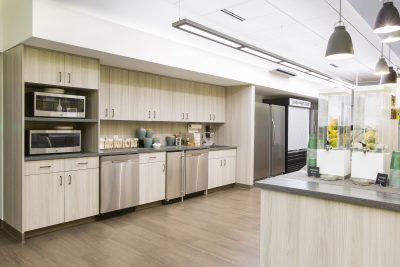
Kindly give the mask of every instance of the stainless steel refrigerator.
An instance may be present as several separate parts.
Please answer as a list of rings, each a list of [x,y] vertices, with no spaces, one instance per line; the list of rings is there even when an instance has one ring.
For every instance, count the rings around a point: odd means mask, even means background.
[[[266,104],[257,102],[255,105],[255,130],[254,163],[254,178],[255,180],[278,175],[285,173],[286,144],[286,135],[285,122],[286,112],[284,106]]]

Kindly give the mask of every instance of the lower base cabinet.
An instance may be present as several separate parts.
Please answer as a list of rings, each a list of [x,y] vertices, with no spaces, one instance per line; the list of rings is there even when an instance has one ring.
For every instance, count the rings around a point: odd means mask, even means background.
[[[22,201],[23,209],[23,232],[29,231],[58,224],[96,215],[99,213],[99,172],[98,157],[92,157],[91,158],[56,160],[52,160],[29,162],[25,163],[25,175],[23,179],[23,197]],[[67,167],[68,171],[64,171]]]
[[[236,149],[231,150],[211,151],[209,153],[209,159],[208,182],[208,189],[215,188],[217,187],[235,183],[236,177]]]
[[[165,198],[165,193],[166,171],[166,156],[164,152],[160,153],[154,153],[142,154],[140,155],[139,174],[139,205],[145,204],[166,199]]]

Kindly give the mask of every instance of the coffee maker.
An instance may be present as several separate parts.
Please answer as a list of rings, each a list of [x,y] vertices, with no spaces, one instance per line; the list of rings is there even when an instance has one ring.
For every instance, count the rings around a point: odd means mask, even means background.
[[[206,146],[213,146],[214,144],[214,130],[212,126],[210,125],[206,125],[205,128],[205,132],[203,134],[203,145]]]

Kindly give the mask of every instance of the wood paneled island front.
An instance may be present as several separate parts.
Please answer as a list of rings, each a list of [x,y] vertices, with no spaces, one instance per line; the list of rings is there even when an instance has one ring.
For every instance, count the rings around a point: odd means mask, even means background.
[[[400,189],[385,188],[374,185],[366,186],[353,185],[349,180],[331,181],[326,181],[316,178],[308,178],[304,170],[289,174],[263,180],[256,182],[256,186],[262,189],[261,198],[261,266],[297,266],[306,267],[349,266],[353,267],[360,266],[365,267],[400,266]]]

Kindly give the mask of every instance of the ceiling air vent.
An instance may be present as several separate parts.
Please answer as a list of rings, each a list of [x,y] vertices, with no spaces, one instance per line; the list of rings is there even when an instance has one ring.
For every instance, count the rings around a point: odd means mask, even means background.
[[[284,69],[279,68],[277,69],[271,70],[272,73],[278,74],[286,77],[289,78],[297,76],[295,73],[289,71]]]
[[[242,17],[226,9],[221,9],[223,10],[219,10],[222,12],[240,21],[245,21],[245,18]]]

